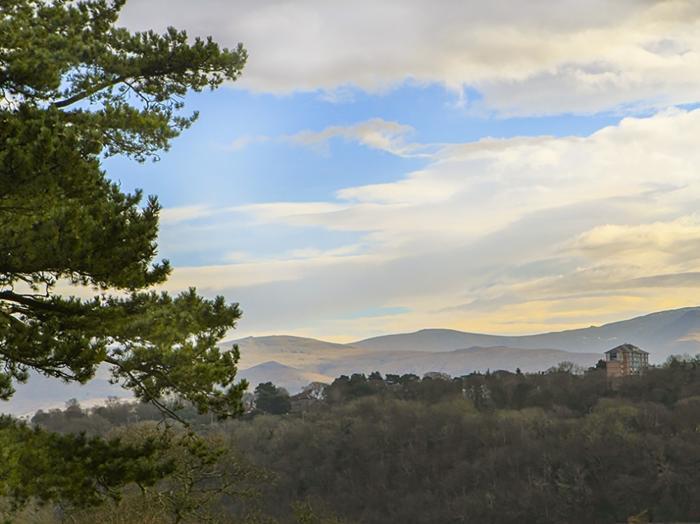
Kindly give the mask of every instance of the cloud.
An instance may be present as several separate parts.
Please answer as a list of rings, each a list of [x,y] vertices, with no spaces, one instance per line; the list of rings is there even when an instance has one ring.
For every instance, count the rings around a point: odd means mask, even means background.
[[[235,251],[227,254],[227,258],[238,263],[252,262],[257,264],[263,262],[283,262],[303,260],[311,260],[314,262],[318,262],[322,260],[331,261],[340,257],[360,255],[362,250],[362,245],[358,244],[353,245],[347,245],[332,249],[321,249],[313,247],[300,248],[277,254],[265,258],[255,257],[248,253],[239,251]],[[273,276],[270,281],[275,281]]]
[[[252,145],[268,142],[270,139],[270,137],[263,135],[244,135],[235,139],[228,145],[226,149],[233,151],[239,151],[244,149]]]
[[[191,204],[191,205],[168,207],[161,209],[159,216],[159,220],[161,225],[172,229],[172,225],[181,228],[183,223],[200,222],[198,228],[203,228],[211,227],[212,221],[207,222],[203,219],[210,219],[218,215],[222,215],[226,216],[238,213],[239,208],[234,206],[219,207],[208,204]]]
[[[253,258],[245,257],[234,263],[228,264],[176,268],[164,288],[172,291],[181,290],[194,285],[210,294],[217,294],[223,291],[233,289],[240,291],[246,288],[301,280],[317,272],[344,265],[371,264],[379,262],[382,256],[374,254],[370,255],[358,253],[356,246],[347,246],[333,250],[295,250],[279,257],[263,258]],[[231,253],[229,257],[233,258],[241,254]]]
[[[324,250],[306,242],[272,258],[248,258],[216,267],[178,268],[172,285],[196,284],[212,293],[221,292],[245,305],[244,332],[287,331],[349,339],[381,332],[439,326],[491,332],[531,332],[557,325],[571,327],[695,302],[700,264],[700,220],[695,213],[700,196],[697,171],[700,155],[694,139],[700,135],[700,111],[672,110],[644,118],[630,118],[585,137],[485,139],[470,143],[441,146],[421,169],[390,183],[346,187],[326,202],[273,202],[235,208],[251,227],[312,228],[332,233],[353,232],[360,237],[351,245]],[[385,318],[357,319],[350,313],[375,308],[408,307],[407,311]]]
[[[284,217],[284,222],[319,226],[334,230],[373,232],[397,240],[406,235],[408,240],[427,235],[427,243],[438,238],[460,241],[476,238],[500,229],[530,213],[548,209],[613,198],[634,208],[639,217],[662,216],[681,205],[692,207],[692,200],[700,195],[696,166],[700,158],[693,138],[700,129],[700,111],[674,111],[657,114],[652,118],[627,118],[618,125],[600,130],[589,137],[486,139],[473,143],[449,146],[437,153],[431,163],[395,182],[351,187],[338,191],[336,201],[324,203],[267,204],[246,206],[246,210],[262,221],[274,221]],[[634,197],[642,199],[643,205],[627,201]],[[655,206],[645,205],[650,201],[657,202]]]
[[[383,317],[405,314],[410,312],[410,308],[396,306],[394,307],[386,307],[370,308],[365,310],[352,312],[346,317],[351,319]]]
[[[588,258],[622,262],[633,265],[658,268],[662,272],[672,267],[681,273],[686,267],[697,267],[700,260],[700,216],[693,214],[669,221],[644,224],[608,224],[597,227],[580,235],[572,244],[572,249],[579,251]]]
[[[179,223],[208,217],[217,212],[209,206],[200,204],[201,205],[193,205],[177,207],[171,207],[162,209],[159,216],[161,225],[171,225]]]
[[[235,210],[240,213],[246,214],[255,222],[259,224],[281,222],[289,223],[291,225],[301,226],[306,225],[314,225],[317,221],[317,217],[323,216],[342,211],[348,207],[341,204],[329,202],[277,202],[275,203],[269,203],[245,205],[236,207]]]
[[[384,151],[397,156],[404,157],[429,156],[429,151],[435,149],[435,146],[406,142],[406,137],[414,131],[411,126],[384,120],[380,118],[375,118],[367,121],[347,126],[331,126],[317,132],[311,131],[304,131],[287,137],[290,142],[315,148],[326,148],[328,143],[331,139],[338,138],[358,143],[372,149]]]
[[[317,0],[251,2],[222,0],[130,0],[120,21],[132,28],[141,29],[171,25],[187,28],[192,34],[210,35],[229,47],[244,42],[251,56],[239,86],[256,91],[283,93],[319,90],[331,98],[345,98],[352,87],[371,92],[384,92],[404,82],[439,83],[463,95],[465,86],[478,90],[479,100],[461,99],[468,109],[519,115],[639,110],[697,101],[700,90],[700,4],[692,0],[588,0],[554,0],[515,3],[510,0],[441,2],[438,8],[427,0],[356,0],[349,9],[346,3]]]

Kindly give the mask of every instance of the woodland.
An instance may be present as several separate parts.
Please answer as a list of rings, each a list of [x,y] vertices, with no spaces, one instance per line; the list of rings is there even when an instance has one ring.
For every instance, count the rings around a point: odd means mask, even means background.
[[[214,522],[402,522],[537,523],[690,522],[700,520],[700,358],[671,358],[665,365],[610,383],[602,366],[583,371],[565,363],[542,373],[526,374],[499,371],[453,378],[420,378],[414,375],[356,375],[340,377],[316,395],[289,395],[270,384],[258,387],[255,396],[266,399],[239,418],[221,423],[183,407],[181,415],[224,462],[209,465],[175,462],[176,479],[186,471],[202,484],[173,491],[172,477],[145,491],[127,490],[122,497],[97,508],[76,511],[64,508],[77,521],[129,522],[120,508],[158,508],[151,522],[175,522],[181,504],[185,521],[195,514],[212,516]],[[85,411],[75,402],[63,410],[37,413],[30,423],[59,434],[73,433],[144,438],[163,418],[152,405],[115,402]]]

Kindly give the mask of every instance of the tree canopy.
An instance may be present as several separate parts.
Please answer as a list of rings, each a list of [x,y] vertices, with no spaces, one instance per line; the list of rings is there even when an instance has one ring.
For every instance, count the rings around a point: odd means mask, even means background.
[[[258,410],[262,412],[279,415],[290,412],[291,404],[289,393],[284,389],[276,386],[270,382],[258,384],[255,390],[255,405]]]
[[[0,0],[0,399],[10,399],[17,381],[26,381],[31,370],[59,379],[84,383],[92,378],[99,366],[109,366],[114,381],[133,391],[138,398],[157,403],[167,394],[185,399],[202,411],[212,411],[222,418],[239,413],[244,382],[235,383],[237,349],[223,351],[216,345],[241,315],[238,305],[226,303],[222,296],[207,300],[191,289],[174,296],[152,289],[166,280],[172,268],[167,260],[156,261],[159,205],[154,195],[144,200],[142,192],[127,193],[108,178],[101,161],[111,155],[124,155],[142,162],[168,149],[170,141],[195,121],[197,114],[183,114],[185,93],[215,87],[239,77],[247,57],[243,46],[226,50],[210,39],[190,38],[185,32],[170,28],[164,33],[130,31],[117,25],[124,0]]]
[[[580,374],[569,366],[540,373],[475,373],[451,379],[377,374],[339,377],[316,398],[305,394],[291,398],[292,411],[278,416],[253,409],[247,416],[212,424],[205,416],[188,411],[192,426],[205,435],[217,435],[222,448],[245,458],[245,464],[275,480],[253,484],[259,496],[244,500],[225,496],[205,506],[221,516],[215,522],[238,522],[246,507],[264,509],[271,522],[291,522],[290,507],[305,501],[348,522],[485,523],[581,524],[623,522],[700,522],[700,356],[670,359],[664,366],[650,368],[643,374],[609,381],[604,369],[592,368]],[[117,403],[86,410],[72,403],[63,411],[40,412],[32,420],[43,427],[64,433],[84,431],[97,434],[124,430],[123,446],[142,442],[125,438],[157,419],[156,409],[144,403],[128,407]],[[75,522],[131,522],[135,519],[105,520],[105,508],[84,510],[91,518]],[[203,471],[196,456],[173,466],[190,471]],[[153,491],[170,492],[172,480],[156,483]],[[125,509],[135,504],[125,497],[120,505]],[[274,391],[277,386],[267,383],[259,390]],[[327,522],[298,518],[298,522]]]

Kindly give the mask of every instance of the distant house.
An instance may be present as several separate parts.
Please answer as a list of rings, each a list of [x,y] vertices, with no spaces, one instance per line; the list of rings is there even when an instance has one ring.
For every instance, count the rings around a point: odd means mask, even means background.
[[[431,371],[424,374],[423,377],[424,381],[426,379],[439,380],[450,381],[453,379],[452,378],[449,374],[441,372],[433,371]]]
[[[252,393],[248,392],[243,394],[242,400],[242,404],[244,409],[244,413],[248,413],[252,412],[255,408],[255,397]]]
[[[299,393],[291,397],[291,412],[302,412],[306,411],[319,402],[323,397],[327,384],[319,382],[313,382],[308,385]]]
[[[632,375],[637,375],[643,372],[648,366],[648,353],[636,346],[627,343],[609,350],[605,352],[605,356],[607,375],[609,378],[613,378]]]

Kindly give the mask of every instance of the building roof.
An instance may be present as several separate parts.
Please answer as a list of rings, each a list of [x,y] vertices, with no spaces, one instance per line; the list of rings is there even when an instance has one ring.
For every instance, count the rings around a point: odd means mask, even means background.
[[[611,349],[604,353],[607,354],[614,352],[630,352],[634,353],[649,354],[647,352],[634,345],[627,343],[621,345]]]

